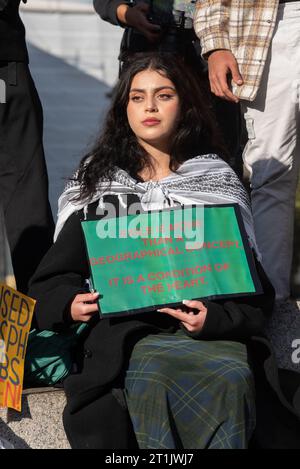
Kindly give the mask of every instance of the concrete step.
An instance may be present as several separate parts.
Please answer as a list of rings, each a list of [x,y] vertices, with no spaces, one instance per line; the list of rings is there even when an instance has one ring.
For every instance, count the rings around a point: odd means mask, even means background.
[[[63,389],[48,387],[50,388],[35,388],[24,390],[22,397],[22,412],[20,413],[12,409],[6,409],[0,408],[0,438],[4,439],[16,449],[69,449],[70,447],[64,431],[62,420],[62,415],[66,400]]]

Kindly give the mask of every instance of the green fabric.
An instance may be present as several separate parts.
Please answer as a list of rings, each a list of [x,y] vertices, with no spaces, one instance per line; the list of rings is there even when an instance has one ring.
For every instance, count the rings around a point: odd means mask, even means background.
[[[36,329],[31,330],[29,335],[25,361],[24,374],[24,380],[26,385],[54,385],[66,378],[72,369],[73,361],[73,351],[78,341],[80,334],[85,330],[88,325],[84,323],[72,326],[67,332],[56,332],[48,330],[44,330],[40,331]]]

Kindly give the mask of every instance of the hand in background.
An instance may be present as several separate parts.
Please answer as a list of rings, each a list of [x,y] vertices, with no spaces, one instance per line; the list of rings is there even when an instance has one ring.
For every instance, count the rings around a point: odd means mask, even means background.
[[[159,40],[161,32],[160,26],[156,25],[148,21],[147,15],[149,12],[149,5],[145,3],[139,3],[138,5],[131,7],[124,4],[120,5],[117,9],[117,14],[118,20],[122,23],[126,25],[134,28],[145,36],[149,42],[155,42]]]
[[[232,79],[236,84],[240,86],[243,84],[243,80],[239,70],[238,64],[233,54],[227,50],[216,50],[209,55],[208,60],[208,67],[210,84],[211,90],[215,95],[228,101],[239,102],[239,100],[232,92],[229,86],[228,79]]]
[[[98,292],[95,293],[79,294],[75,296],[74,300],[71,304],[70,310],[71,316],[74,321],[88,322],[92,317],[95,313],[99,312],[98,305],[96,302],[99,296]]]
[[[183,300],[183,304],[187,306],[189,310],[185,311],[180,309],[164,308],[157,310],[170,315],[179,320],[185,327],[189,332],[199,332],[202,330],[206,317],[207,313],[207,309],[201,301],[191,300]],[[192,310],[198,310],[198,313],[195,314]]]

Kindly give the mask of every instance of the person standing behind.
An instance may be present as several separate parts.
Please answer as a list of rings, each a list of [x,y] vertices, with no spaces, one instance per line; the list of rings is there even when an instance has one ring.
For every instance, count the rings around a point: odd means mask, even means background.
[[[107,21],[115,25],[125,26],[129,26],[136,29],[138,31],[151,43],[158,41],[161,33],[161,29],[159,25],[152,24],[147,17],[150,7],[146,2],[139,3],[135,5],[130,1],[116,0],[94,0],[94,8],[104,21]]]
[[[43,117],[41,103],[28,67],[28,55],[25,40],[25,29],[19,15],[20,0],[0,0],[0,80],[3,92],[0,101],[0,198],[4,213],[8,239],[12,255],[12,261],[18,289],[26,294],[29,279],[33,274],[41,259],[51,245],[54,228],[53,220],[48,198],[48,179],[45,161],[42,138],[43,128]]]
[[[119,60],[122,62],[126,61],[132,54],[140,52],[144,53],[152,51],[182,54],[189,63],[194,67],[199,68],[200,73],[203,73],[203,62],[198,52],[198,48],[199,41],[195,34],[193,27],[192,18],[194,2],[187,0],[179,4],[173,0],[140,0],[133,1],[107,0],[93,0],[95,10],[103,20],[124,28],[124,34],[121,44]]]
[[[248,133],[248,141],[243,156],[245,169],[249,172],[252,192],[251,197],[256,237],[262,256],[262,264],[276,291],[276,300],[283,301],[289,299],[293,243],[294,208],[300,161],[299,146],[299,97],[298,92],[300,80],[300,1],[258,0],[243,2],[237,0],[219,1],[198,0],[194,20],[195,31],[201,42],[203,55],[208,61],[210,85],[213,93],[217,96],[232,102],[241,102]]]

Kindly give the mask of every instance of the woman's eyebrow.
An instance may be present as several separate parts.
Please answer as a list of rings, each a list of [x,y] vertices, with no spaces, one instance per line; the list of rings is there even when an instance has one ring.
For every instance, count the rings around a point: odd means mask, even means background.
[[[158,92],[156,91],[160,91],[164,89],[169,89],[175,92],[177,90],[173,87],[169,86],[160,86],[162,87],[155,88],[152,90],[150,91]],[[132,92],[138,92],[145,93],[146,91],[145,89],[133,88],[129,91]]]

